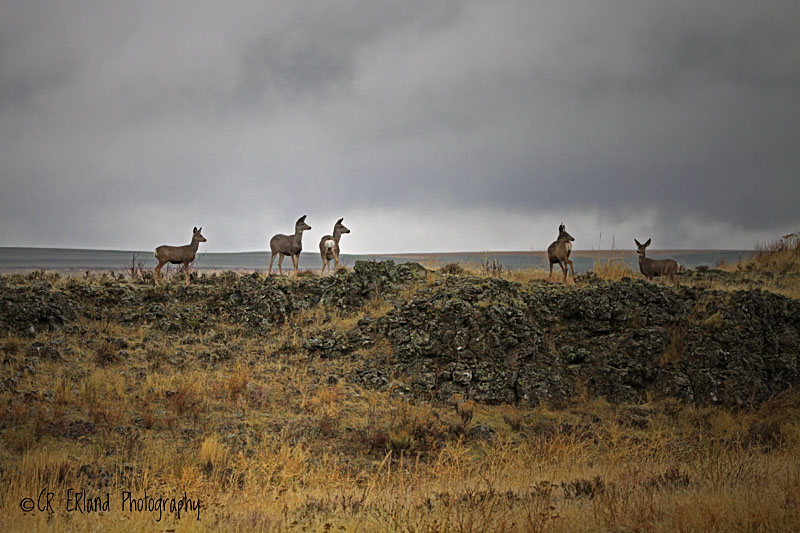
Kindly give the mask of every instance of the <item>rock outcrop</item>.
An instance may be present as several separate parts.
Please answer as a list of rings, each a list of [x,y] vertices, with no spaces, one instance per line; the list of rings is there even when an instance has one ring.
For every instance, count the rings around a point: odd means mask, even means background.
[[[429,289],[421,290],[379,320],[363,320],[359,327],[387,338],[396,352],[389,371],[408,376],[412,391],[445,398],[456,392],[482,402],[561,402],[576,394],[602,396],[613,402],[632,402],[660,396],[673,397],[689,402],[753,406],[778,392],[800,384],[800,302],[770,293],[758,291],[718,292],[685,287],[673,288],[631,278],[618,282],[599,282],[567,288],[537,282],[526,286],[503,280],[449,276]]]
[[[693,403],[754,407],[780,391],[800,386],[800,301],[757,290],[727,292],[680,286],[676,288],[635,279],[605,283],[587,275],[574,287],[538,282],[524,284],[451,272],[428,283],[426,270],[417,264],[357,262],[352,272],[323,277],[311,276],[294,279],[225,273],[199,277],[187,291],[173,283],[165,288],[105,275],[86,278],[49,278],[39,273],[0,277],[0,332],[30,337],[44,330],[67,328],[77,319],[109,319],[125,325],[145,324],[184,335],[211,330],[221,323],[239,325],[243,335],[269,336],[300,311],[321,306],[346,314],[359,312],[368,301],[383,300],[393,308],[378,319],[367,315],[351,330],[312,331],[295,324],[302,337],[301,349],[310,356],[328,358],[357,357],[360,368],[349,377],[373,388],[394,387],[406,394],[448,400],[455,392],[477,401],[492,403],[562,403],[577,395],[601,396],[613,402],[635,402],[651,397],[670,397]],[[195,357],[204,361],[228,361],[236,356],[218,347]],[[43,358],[41,345],[35,355]]]

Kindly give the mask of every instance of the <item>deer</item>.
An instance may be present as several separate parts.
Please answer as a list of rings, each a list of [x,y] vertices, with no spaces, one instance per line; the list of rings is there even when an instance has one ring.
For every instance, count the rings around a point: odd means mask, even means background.
[[[313,228],[305,223],[305,221],[307,215],[304,215],[296,221],[295,228],[295,233],[291,235],[276,234],[270,240],[271,255],[268,272],[271,276],[271,269],[276,255],[279,254],[278,267],[282,276],[282,262],[285,256],[289,255],[292,260],[294,268],[294,275],[297,276],[300,254],[302,250],[302,232]]]
[[[334,224],[333,235],[324,235],[320,241],[319,246],[322,262],[322,270],[321,275],[324,275],[325,268],[327,267],[330,260],[334,260],[335,264],[335,270],[338,270],[340,266],[339,257],[340,251],[339,242],[342,234],[350,233],[350,230],[342,224],[343,218],[341,218]]]
[[[194,261],[200,242],[207,242],[207,240],[201,233],[202,228],[193,227],[193,233],[192,240],[190,244],[182,246],[175,246],[163,245],[155,248],[154,255],[158,262],[154,272],[154,284],[157,285],[160,277],[160,273],[163,265],[167,263],[176,264],[183,264],[187,288],[190,284],[189,267],[190,263]]]
[[[637,247],[637,251],[640,269],[641,273],[650,281],[656,276],[669,276],[677,285],[677,274],[679,267],[678,262],[673,259],[663,259],[659,260],[646,258],[646,253],[645,249],[651,244],[651,239],[650,238],[642,245],[636,238],[634,241]]]
[[[553,264],[558,263],[563,271],[564,283],[567,284],[567,264],[572,270],[573,280],[575,275],[573,263],[569,258],[572,248],[572,242],[575,239],[566,231],[564,223],[559,225],[559,234],[557,240],[552,243],[548,246],[547,252],[550,270],[549,280],[552,281]]]

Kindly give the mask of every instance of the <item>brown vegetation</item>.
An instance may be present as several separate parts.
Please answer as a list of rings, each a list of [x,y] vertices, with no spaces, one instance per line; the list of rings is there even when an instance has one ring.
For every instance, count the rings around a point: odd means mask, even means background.
[[[613,255],[603,260],[596,260],[593,267],[593,272],[599,279],[614,281],[629,277],[636,277],[638,273],[634,273],[622,257],[614,257]]]
[[[757,244],[753,254],[749,257],[736,263],[724,263],[717,265],[718,269],[736,275],[729,279],[718,280],[708,283],[700,283],[703,287],[724,290],[737,290],[758,289],[765,290],[786,296],[795,299],[800,299],[800,233],[796,232],[766,243]]]
[[[186,333],[104,319],[79,319],[67,328],[26,337],[0,331],[0,530],[351,531],[663,531],[798,530],[800,517],[800,392],[787,390],[752,412],[685,405],[673,400],[654,400],[638,405],[614,405],[581,394],[563,408],[480,404],[458,396],[449,404],[416,399],[405,394],[402,375],[381,392],[349,380],[359,358],[381,359],[385,345],[357,349],[351,358],[325,359],[307,354],[302,347],[310,332],[351,332],[362,316],[380,316],[392,308],[379,295],[354,313],[322,306],[293,314],[289,321],[261,336],[234,322]],[[119,511],[119,500],[124,490],[155,496],[200,498],[200,517],[166,513],[159,523],[157,513]],[[95,495],[110,493],[111,510],[98,514],[66,513],[63,498],[69,488]],[[55,513],[21,511],[22,498],[35,497],[44,487],[57,494]],[[685,356],[684,333],[677,327],[666,341],[660,364],[669,365]],[[55,280],[92,291],[121,282],[91,277]],[[502,271],[502,277],[524,281],[547,279],[546,270]],[[612,280],[622,275],[617,264],[596,265],[596,275]],[[33,343],[57,347],[59,357],[29,356]],[[398,293],[406,299],[431,283],[431,278]],[[716,317],[704,318],[712,328]]]
[[[765,243],[758,244],[755,248],[755,252],[749,260],[743,262],[738,266],[742,269],[754,268],[769,269],[779,273],[800,273],[800,232],[795,232],[784,236],[778,239]]]

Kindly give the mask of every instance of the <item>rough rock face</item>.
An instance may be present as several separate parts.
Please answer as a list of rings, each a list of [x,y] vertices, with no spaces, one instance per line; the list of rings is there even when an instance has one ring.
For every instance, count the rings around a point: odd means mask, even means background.
[[[13,286],[7,283],[6,279],[0,278],[0,331],[30,334],[43,330],[50,330],[60,328],[77,315],[77,308],[65,293],[52,289],[51,284],[45,280],[37,279],[23,286]]]
[[[283,323],[292,312],[321,305],[329,305],[345,311],[352,311],[362,306],[365,301],[385,296],[404,284],[424,276],[426,270],[417,264],[395,265],[393,261],[379,262],[356,261],[353,272],[343,275],[303,278],[298,282],[284,278],[272,278],[262,279],[256,275],[240,277],[219,296],[226,317],[238,323],[244,323],[254,328],[263,328]]]
[[[407,375],[413,391],[447,398],[455,391],[484,403],[560,401],[583,392],[608,398],[612,402],[643,400],[648,395],[673,397],[692,402],[747,406],[760,403],[775,393],[800,384],[800,302],[761,291],[717,292],[686,288],[675,289],[643,281],[602,282],[565,289],[546,284],[521,285],[501,280],[464,277],[447,277],[431,289],[423,290],[377,321],[362,320],[361,329],[387,337],[396,352],[391,371]]]
[[[201,277],[195,280],[188,291],[176,286],[154,287],[152,281],[133,283],[105,274],[89,281],[78,278],[63,279],[58,290],[38,273],[0,277],[0,331],[27,333],[60,327],[77,316],[93,319],[113,319],[125,324],[153,324],[163,331],[180,332],[208,328],[221,321],[241,324],[257,334],[269,334],[271,327],[284,323],[294,312],[321,305],[329,305],[345,311],[357,310],[367,300],[389,296],[402,286],[425,275],[425,269],[417,264],[395,265],[393,261],[379,262],[357,261],[352,272],[322,277],[317,276],[292,279],[281,277],[266,277],[256,274],[240,276],[231,272]]]
[[[685,287],[674,288],[639,280],[601,282],[587,276],[576,286],[542,283],[521,284],[500,279],[467,276],[456,273],[439,278],[431,286],[421,283],[426,270],[415,264],[357,262],[351,273],[293,279],[226,273],[201,277],[186,291],[176,283],[164,288],[107,276],[85,279],[70,278],[51,283],[40,274],[0,276],[0,333],[34,334],[44,329],[76,327],[69,322],[79,318],[115,320],[123,324],[147,324],[184,335],[213,331],[217,323],[237,324],[246,335],[268,336],[300,310],[321,306],[356,313],[366,302],[380,298],[393,304],[393,309],[379,318],[364,317],[355,329],[338,331],[334,325],[312,331],[294,323],[303,340],[302,349],[311,357],[338,358],[368,353],[350,378],[374,388],[394,387],[422,398],[450,399],[455,392],[481,402],[562,402],[577,394],[601,395],[613,402],[639,401],[649,396],[678,398],[689,402],[752,406],[787,388],[800,386],[800,302],[759,290],[727,292]],[[210,361],[228,361],[236,351],[216,344],[205,353],[184,355]],[[60,358],[59,350],[33,344],[28,358]],[[409,294],[398,289],[414,287]]]

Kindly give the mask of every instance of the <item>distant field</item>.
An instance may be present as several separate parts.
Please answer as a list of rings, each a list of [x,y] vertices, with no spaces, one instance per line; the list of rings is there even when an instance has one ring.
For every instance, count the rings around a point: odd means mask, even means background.
[[[0,247],[0,271],[56,270],[61,271],[124,271],[134,262],[146,268],[154,268],[155,262],[152,251],[91,250],[83,249]],[[344,254],[340,257],[344,264],[352,267],[357,260],[393,260],[399,263],[408,262],[417,262],[432,268],[454,262],[477,265],[484,261],[495,259],[508,269],[526,268],[532,266],[547,267],[545,251],[488,251],[482,252],[371,254]],[[203,253],[201,248],[194,263],[194,268],[204,270],[266,271],[270,258],[267,252]],[[653,257],[671,256],[688,268],[704,265],[713,266],[721,262],[734,263],[751,255],[751,251],[741,250],[654,250],[648,254]],[[576,272],[585,272],[591,270],[595,261],[610,258],[619,258],[635,269],[638,262],[634,250],[574,250],[572,256]],[[317,252],[303,252],[300,259],[300,269],[320,270],[321,262]],[[284,266],[291,267],[291,261],[286,259]],[[272,268],[277,270],[277,260]]]

